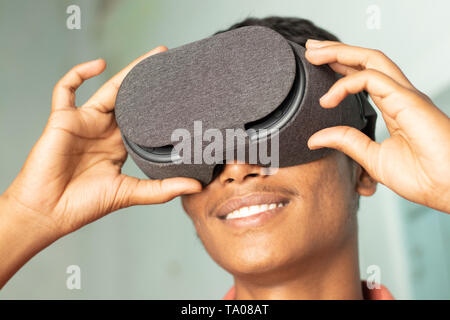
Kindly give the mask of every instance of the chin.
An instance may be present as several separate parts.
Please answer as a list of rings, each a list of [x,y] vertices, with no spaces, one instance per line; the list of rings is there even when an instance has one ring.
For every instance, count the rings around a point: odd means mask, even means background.
[[[223,257],[222,262],[218,261],[219,264],[230,273],[236,276],[250,276],[252,275],[257,276],[275,271],[283,266],[289,259],[285,256],[281,256],[277,251],[286,254],[286,251],[260,246],[261,247],[253,247],[237,250],[235,250],[233,255],[227,258]]]

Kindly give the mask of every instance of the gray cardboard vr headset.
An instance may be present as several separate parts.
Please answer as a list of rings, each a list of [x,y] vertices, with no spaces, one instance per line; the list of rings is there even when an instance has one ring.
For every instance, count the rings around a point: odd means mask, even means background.
[[[305,48],[298,44],[290,41],[271,29],[259,26],[250,26],[229,31],[148,57],[136,65],[123,80],[116,98],[115,115],[126,149],[139,168],[150,178],[191,177],[207,184],[215,178],[219,168],[229,161],[238,161],[256,164],[265,167],[286,167],[301,164],[320,159],[331,151],[327,148],[310,150],[306,144],[310,136],[323,128],[340,125],[355,127],[374,139],[376,113],[369,103],[364,93],[350,95],[336,108],[326,109],[319,106],[319,100],[338,79],[338,75],[327,66],[314,66],[304,58]]]

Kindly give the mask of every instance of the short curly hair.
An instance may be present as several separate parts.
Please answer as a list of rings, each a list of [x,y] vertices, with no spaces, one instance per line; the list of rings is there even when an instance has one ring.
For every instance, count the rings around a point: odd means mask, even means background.
[[[233,25],[227,29],[216,32],[216,34],[247,26],[264,26],[275,30],[287,39],[303,46],[305,46],[306,41],[311,38],[318,40],[340,41],[337,37],[331,33],[317,26],[309,20],[295,17],[284,17],[270,16],[272,17],[260,18],[255,18],[251,17]]]

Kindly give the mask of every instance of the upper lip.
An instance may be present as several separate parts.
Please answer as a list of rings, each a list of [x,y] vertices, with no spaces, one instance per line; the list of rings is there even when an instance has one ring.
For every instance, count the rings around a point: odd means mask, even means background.
[[[265,204],[276,203],[288,203],[289,199],[282,195],[274,193],[254,193],[244,196],[238,197],[234,197],[228,200],[222,204],[215,210],[213,210],[212,215],[221,218],[225,217],[228,214],[240,208],[248,206]]]

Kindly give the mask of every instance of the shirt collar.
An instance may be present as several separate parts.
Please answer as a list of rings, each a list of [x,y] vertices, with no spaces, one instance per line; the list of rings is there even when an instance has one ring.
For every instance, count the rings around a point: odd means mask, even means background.
[[[394,298],[386,287],[380,284],[379,288],[369,289],[365,280],[361,281],[364,301],[365,300],[394,300]],[[235,288],[233,285],[228,291],[223,298],[223,300],[235,300]]]

